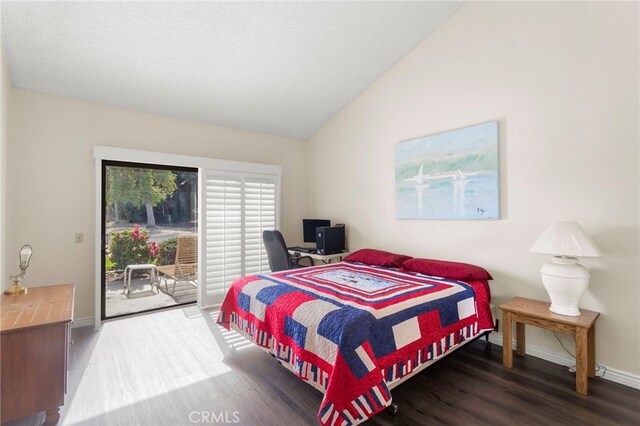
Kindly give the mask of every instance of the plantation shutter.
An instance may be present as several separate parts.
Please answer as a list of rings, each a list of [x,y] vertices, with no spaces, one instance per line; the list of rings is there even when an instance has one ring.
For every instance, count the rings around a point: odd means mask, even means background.
[[[202,306],[207,306],[221,303],[231,283],[242,275],[242,182],[240,178],[220,176],[205,172],[204,184],[202,222],[204,238],[203,244],[204,252],[203,261],[200,266],[203,270],[203,285],[200,286],[201,294],[199,301]]]
[[[276,228],[276,183],[274,179],[264,179],[246,178],[244,183],[245,221],[244,231],[245,261],[245,275],[271,272],[269,266],[267,254],[263,243],[262,236],[263,230],[271,230]]]
[[[203,208],[200,233],[202,240],[201,281],[199,303],[201,307],[216,305],[222,302],[231,284],[237,279],[245,275],[270,272],[267,255],[262,240],[262,231],[266,229],[275,229],[278,225],[278,176],[260,176],[237,173],[223,173],[219,171],[206,170],[201,173],[201,192]]]

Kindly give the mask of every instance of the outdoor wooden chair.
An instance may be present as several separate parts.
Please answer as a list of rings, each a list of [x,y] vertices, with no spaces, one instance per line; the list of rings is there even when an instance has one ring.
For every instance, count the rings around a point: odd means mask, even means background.
[[[174,295],[177,282],[188,282],[189,284],[196,285],[198,263],[197,260],[197,237],[195,236],[179,236],[177,242],[175,261],[173,265],[167,265],[157,266],[157,270],[161,275],[160,279],[164,280],[165,288],[165,293]],[[168,279],[174,279],[171,294],[168,290]]]

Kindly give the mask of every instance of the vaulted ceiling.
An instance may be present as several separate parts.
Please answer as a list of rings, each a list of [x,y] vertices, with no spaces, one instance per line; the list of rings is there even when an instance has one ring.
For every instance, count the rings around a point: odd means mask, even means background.
[[[462,6],[461,2],[28,2],[2,1],[2,47],[13,85],[18,87],[136,110],[213,123],[242,129],[305,139],[309,138],[328,120],[390,68]]]

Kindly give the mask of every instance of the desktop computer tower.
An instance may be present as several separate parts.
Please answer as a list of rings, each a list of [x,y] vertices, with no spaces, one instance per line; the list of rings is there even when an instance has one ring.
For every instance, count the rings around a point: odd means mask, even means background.
[[[316,245],[317,253],[323,255],[335,254],[343,252],[345,248],[345,226],[335,226],[333,227],[320,227],[316,228]]]

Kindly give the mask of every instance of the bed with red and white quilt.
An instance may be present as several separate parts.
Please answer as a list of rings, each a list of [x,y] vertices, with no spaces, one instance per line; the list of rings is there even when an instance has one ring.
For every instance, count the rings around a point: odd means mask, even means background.
[[[389,405],[392,399],[390,392],[393,384],[440,358],[452,350],[493,328],[489,303],[490,293],[486,280],[466,282],[435,277],[397,268],[374,266],[354,262],[332,264],[241,278],[232,285],[221,307],[218,323],[228,329],[239,331],[259,346],[266,349],[298,376],[325,394],[317,414],[321,425],[354,425],[364,421]]]

